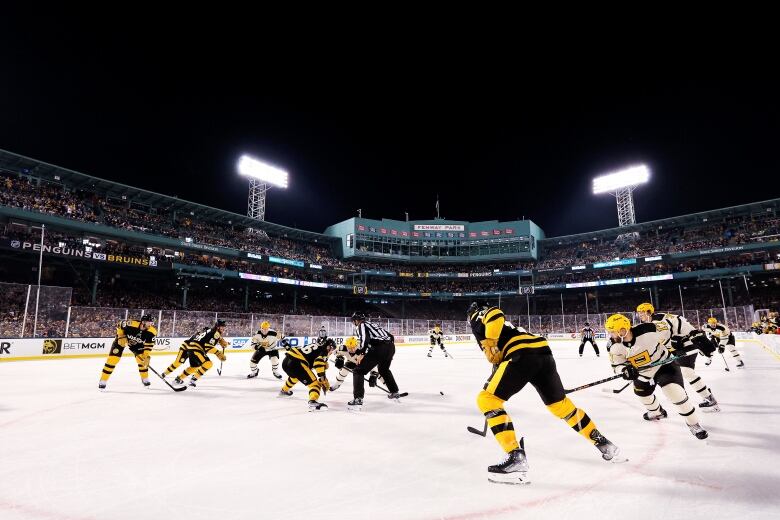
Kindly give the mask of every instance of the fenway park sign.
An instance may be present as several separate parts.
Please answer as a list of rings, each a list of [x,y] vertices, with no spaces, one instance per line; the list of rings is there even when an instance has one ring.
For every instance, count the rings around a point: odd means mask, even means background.
[[[464,231],[466,226],[462,225],[414,225],[414,230],[419,231]]]

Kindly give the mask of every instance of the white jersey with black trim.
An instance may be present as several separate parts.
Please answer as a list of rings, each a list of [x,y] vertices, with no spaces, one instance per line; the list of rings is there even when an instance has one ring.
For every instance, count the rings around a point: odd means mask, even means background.
[[[357,350],[351,353],[350,352],[343,343],[338,345],[332,354],[335,358],[339,357],[343,357],[346,361],[350,361],[357,364],[357,360],[358,354]]]
[[[609,352],[610,361],[615,373],[620,373],[624,364],[628,362],[638,368],[651,363],[668,359],[671,355],[664,345],[665,337],[665,331],[659,331],[655,323],[643,323],[631,328],[632,337],[631,341],[613,342],[610,347]],[[655,367],[641,372],[639,378],[647,382],[651,380],[660,367]]]
[[[350,362],[356,365],[358,364],[358,354],[357,350],[351,353],[343,343],[338,345],[332,354],[335,360],[340,357],[344,359],[345,363]],[[343,366],[339,371],[336,377],[336,381],[339,386],[343,383],[350,372],[346,366]]]
[[[704,327],[704,331],[709,338],[714,337],[718,338],[720,343],[727,343],[731,335],[731,332],[729,328],[723,324],[719,323],[713,327],[709,323]]]
[[[444,335],[442,330],[432,329],[430,329],[429,332],[430,338],[436,340],[434,341],[440,342],[443,338]]]
[[[652,323],[656,324],[657,330],[665,335],[664,346],[670,347],[672,339],[679,339],[687,336],[696,330],[684,316],[668,313],[654,313],[652,316]]]
[[[276,331],[270,328],[267,333],[263,335],[262,330],[258,330],[256,334],[251,338],[251,343],[254,348],[261,347],[268,351],[273,350],[276,348],[278,340],[278,336]]]

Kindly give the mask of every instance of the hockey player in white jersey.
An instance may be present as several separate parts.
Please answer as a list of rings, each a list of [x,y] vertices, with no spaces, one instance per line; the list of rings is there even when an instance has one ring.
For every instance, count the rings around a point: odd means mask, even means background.
[[[446,357],[450,357],[443,343],[443,339],[444,335],[440,325],[436,324],[433,328],[429,330],[430,344],[429,350],[426,357],[432,357],[432,352],[435,346],[438,345]]]
[[[662,391],[673,404],[688,426],[691,433],[699,439],[706,439],[708,435],[705,429],[700,425],[696,410],[685,391],[683,379],[679,366],[674,362],[641,370],[642,366],[670,359],[671,353],[663,346],[664,336],[655,323],[645,323],[632,327],[629,319],[620,314],[614,314],[606,320],[605,327],[613,342],[610,348],[609,355],[615,373],[621,373],[624,378],[633,380],[635,393],[648,411],[642,416],[648,421],[659,420],[668,416],[654,394],[655,385],[659,385]]]
[[[726,325],[719,323],[715,317],[709,317],[703,330],[714,343],[717,343],[718,352],[723,353],[726,347],[728,348],[733,358],[737,360],[736,368],[744,368],[745,365],[738,350],[736,348],[734,335]]]
[[[278,336],[276,331],[270,327],[269,321],[263,321],[258,331],[251,339],[251,344],[255,351],[252,356],[250,362],[250,372],[246,378],[253,378],[257,377],[259,373],[258,364],[261,359],[267,355],[270,361],[273,375],[278,379],[282,379],[282,375],[279,371],[279,354],[277,348]]]
[[[335,356],[334,365],[339,371],[336,377],[336,381],[330,387],[331,392],[337,390],[343,383],[351,371],[356,367],[359,362],[359,357],[357,353],[358,345],[358,340],[353,335],[346,338],[343,344],[338,345],[334,353]]]
[[[656,313],[654,307],[651,303],[642,303],[636,309],[639,319],[644,323],[655,323],[659,331],[663,333],[665,338],[663,346],[670,350],[692,349],[699,346],[708,350],[711,348],[711,343],[703,332],[692,326],[684,316],[668,313]],[[704,401],[698,404],[703,411],[712,412],[720,411],[718,404],[710,389],[704,383],[701,378],[695,371],[695,364],[698,356],[695,352],[680,358],[677,362],[681,369],[682,376]]]

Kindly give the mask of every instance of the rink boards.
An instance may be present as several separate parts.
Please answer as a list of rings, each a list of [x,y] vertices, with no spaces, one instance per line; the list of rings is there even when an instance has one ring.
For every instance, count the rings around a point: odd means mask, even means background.
[[[107,355],[114,338],[74,338],[0,339],[0,362],[32,360],[101,357]],[[735,333],[737,339],[757,342],[766,350],[780,359],[780,335],[757,335],[753,333]],[[186,338],[180,337],[168,338],[155,338],[154,355],[174,354]],[[396,347],[418,347],[431,345],[428,336],[395,336]],[[252,350],[248,337],[227,337],[230,345],[225,352],[248,352]],[[444,335],[444,344],[464,344],[475,343],[474,335]],[[558,342],[563,341],[580,342],[577,334],[549,334],[548,339]],[[316,337],[306,336],[287,337],[292,346],[306,345],[316,340]],[[347,336],[333,336],[338,345],[342,343]],[[127,348],[124,355],[132,355]],[[605,339],[597,337],[597,342]]]

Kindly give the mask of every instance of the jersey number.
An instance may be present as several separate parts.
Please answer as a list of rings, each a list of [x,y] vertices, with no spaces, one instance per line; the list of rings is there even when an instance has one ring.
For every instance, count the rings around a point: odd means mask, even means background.
[[[638,367],[650,363],[650,357],[647,351],[646,351],[636,355],[628,358],[628,360],[633,366]]]
[[[317,347],[318,346],[316,343],[312,343],[308,345],[303,347],[299,347],[299,349],[303,354],[307,354],[307,355],[314,351]]]

